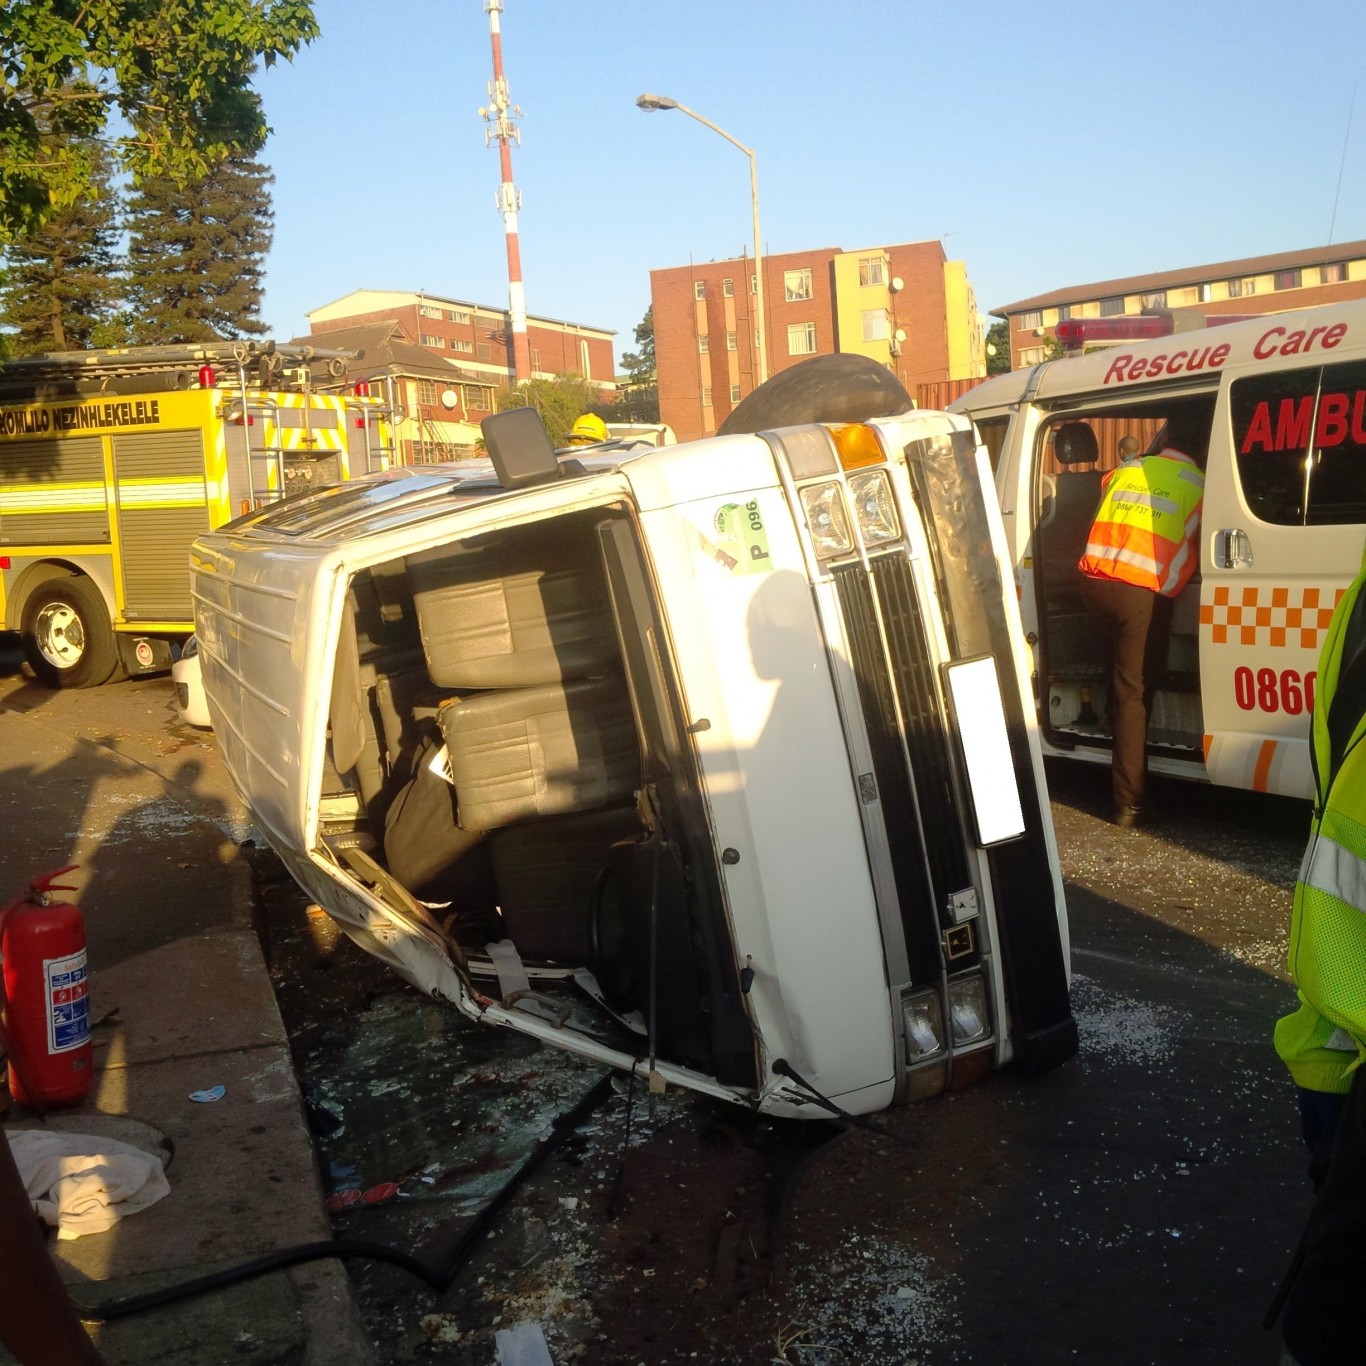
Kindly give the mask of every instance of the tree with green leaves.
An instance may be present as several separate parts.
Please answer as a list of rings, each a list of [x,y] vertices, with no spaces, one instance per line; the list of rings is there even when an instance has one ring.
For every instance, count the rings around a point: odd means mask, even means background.
[[[166,176],[147,177],[132,193],[128,207],[127,301],[130,335],[136,344],[209,341],[263,335],[267,329],[260,316],[265,261],[274,232],[269,170],[246,153],[235,153],[213,167],[205,177],[183,188]]]
[[[540,415],[555,447],[565,446],[570,427],[578,416],[593,409],[599,398],[598,387],[576,374],[560,374],[551,379],[530,379],[500,392],[498,396],[499,411],[523,407],[533,407]]]
[[[647,310],[641,322],[634,330],[634,339],[638,348],[636,352],[624,352],[620,358],[622,369],[630,386],[656,384],[656,360],[653,310],[652,305]]]
[[[57,210],[71,207],[89,194],[98,141],[116,116],[129,130],[114,140],[115,160],[136,179],[163,174],[183,184],[206,174],[212,165],[233,151],[256,152],[270,131],[249,82],[255,67],[290,57],[320,32],[308,0],[6,0],[0,6],[0,245],[26,234]]]
[[[13,356],[121,343],[125,340],[118,322],[121,285],[116,247],[119,231],[117,197],[112,186],[110,157],[98,143],[92,147],[88,189],[80,198],[48,217],[44,224],[7,248],[8,269],[0,288],[0,319],[14,334],[7,340]]]
[[[624,382],[613,405],[596,405],[593,410],[609,422],[658,422],[659,414],[653,310],[651,306],[634,330],[637,351],[623,353],[620,359]]]
[[[986,334],[987,359],[986,364],[988,376],[1006,373],[1011,370],[1011,353],[1008,320],[1002,319],[992,324]]]

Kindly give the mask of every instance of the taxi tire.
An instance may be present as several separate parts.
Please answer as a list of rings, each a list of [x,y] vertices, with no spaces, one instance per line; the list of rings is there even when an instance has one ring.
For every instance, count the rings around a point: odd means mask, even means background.
[[[908,412],[914,408],[912,397],[895,375],[871,358],[847,352],[817,356],[779,372],[742,399],[717,429],[717,435],[748,434],[779,427],[812,423],[849,423]]]
[[[87,577],[76,575],[48,580],[32,591],[24,605],[21,632],[26,659],[40,683],[52,688],[85,688],[98,686],[110,680],[120,667],[118,647],[102,594]],[[39,641],[39,633],[50,629],[53,609],[69,611],[79,622],[84,641],[79,653],[68,666],[59,665],[45,655]]]

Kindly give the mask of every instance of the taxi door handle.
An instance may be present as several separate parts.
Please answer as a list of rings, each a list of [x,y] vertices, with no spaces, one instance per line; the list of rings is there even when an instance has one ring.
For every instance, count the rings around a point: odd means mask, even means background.
[[[1252,568],[1253,558],[1250,539],[1245,531],[1235,528],[1227,528],[1215,531],[1212,556],[1215,567],[1226,569],[1239,568]]]

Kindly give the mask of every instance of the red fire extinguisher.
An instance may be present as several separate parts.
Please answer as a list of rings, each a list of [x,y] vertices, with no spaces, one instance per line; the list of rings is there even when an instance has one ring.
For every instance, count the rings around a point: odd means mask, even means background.
[[[53,898],[52,892],[73,889],[54,881],[76,868],[77,864],[34,879],[27,893],[0,909],[0,983],[3,987],[4,1026],[1,1038],[7,1059],[10,1091],[16,1101],[38,1112],[79,1103],[88,1094],[93,1078],[84,918],[77,906]]]

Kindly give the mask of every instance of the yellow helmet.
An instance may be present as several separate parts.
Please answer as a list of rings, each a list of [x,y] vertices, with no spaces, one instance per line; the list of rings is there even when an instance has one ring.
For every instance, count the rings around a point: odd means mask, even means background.
[[[571,427],[568,437],[568,444],[573,445],[592,444],[608,440],[609,435],[605,422],[595,414],[587,413],[577,418]]]

